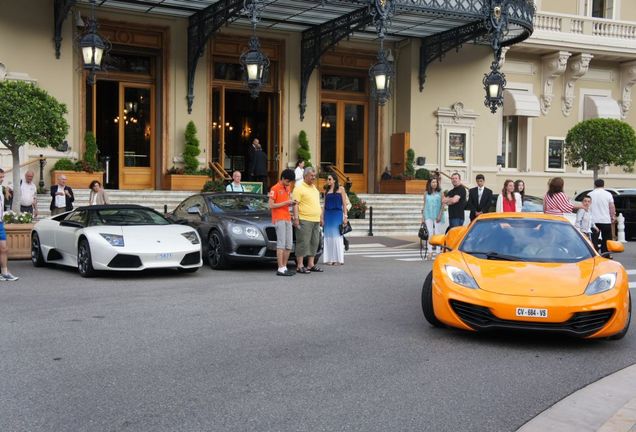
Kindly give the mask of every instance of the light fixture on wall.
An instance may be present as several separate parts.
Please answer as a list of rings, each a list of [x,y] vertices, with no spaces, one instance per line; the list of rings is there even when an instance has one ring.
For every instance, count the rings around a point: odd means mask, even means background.
[[[242,66],[246,82],[252,98],[257,98],[264,83],[264,78],[268,70],[270,63],[269,59],[261,50],[259,38],[256,35],[256,26],[260,19],[260,14],[264,5],[262,0],[244,0],[244,6],[242,13],[248,16],[252,25],[252,35],[249,40],[248,45],[248,49],[241,54],[239,61]]]
[[[79,40],[79,45],[82,55],[84,69],[90,72],[87,79],[88,85],[94,85],[95,81],[95,73],[101,70],[102,60],[104,56],[110,49],[110,42],[101,37],[97,32],[97,21],[95,17],[95,0],[90,0],[91,8],[91,15],[88,19],[88,23],[86,26],[86,31],[81,36]]]
[[[488,30],[494,55],[494,59],[490,67],[491,71],[484,75],[483,81],[484,89],[486,93],[484,104],[489,107],[492,113],[496,113],[498,107],[503,105],[503,94],[506,84],[505,74],[500,71],[502,47],[502,43],[504,36],[508,29],[508,0],[490,0],[490,12],[486,23]]]
[[[375,0],[371,12],[380,42],[377,61],[369,70],[369,74],[371,82],[371,95],[377,100],[378,104],[382,106],[389,100],[391,96],[394,74],[394,70],[391,63],[388,59],[387,54],[384,49],[384,40],[388,25],[395,9],[394,0]]]

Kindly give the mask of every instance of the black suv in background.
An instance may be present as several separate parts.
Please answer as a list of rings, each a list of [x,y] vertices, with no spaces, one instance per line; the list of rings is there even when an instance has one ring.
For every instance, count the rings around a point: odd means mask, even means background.
[[[604,188],[613,195],[617,216],[622,213],[625,219],[625,236],[627,240],[636,237],[636,189],[632,188]],[[590,193],[593,189],[588,189],[577,194],[574,201],[582,201],[583,197]]]

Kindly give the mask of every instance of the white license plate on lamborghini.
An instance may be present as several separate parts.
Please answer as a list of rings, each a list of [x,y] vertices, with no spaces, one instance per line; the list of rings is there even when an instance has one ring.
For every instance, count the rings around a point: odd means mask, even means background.
[[[517,307],[516,310],[516,316],[519,317],[544,318],[548,318],[548,309],[529,308]]]
[[[162,260],[167,260],[172,259],[173,255],[172,253],[161,253],[157,255],[157,259]]]

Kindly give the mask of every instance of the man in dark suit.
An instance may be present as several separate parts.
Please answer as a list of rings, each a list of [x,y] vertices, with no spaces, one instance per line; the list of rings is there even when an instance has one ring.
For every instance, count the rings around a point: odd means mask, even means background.
[[[471,221],[481,214],[489,212],[492,200],[493,191],[484,186],[485,182],[485,176],[479,173],[476,177],[477,186],[469,190],[469,194],[467,206],[470,211],[470,219]]]
[[[250,163],[249,174],[252,179],[257,182],[262,182],[263,186],[263,193],[268,193],[267,182],[267,154],[263,151],[258,139],[254,139],[255,152],[252,155],[252,160]]]
[[[63,175],[58,178],[58,184],[51,186],[51,190],[50,193],[52,197],[52,201],[50,206],[51,214],[52,215],[60,214],[73,209],[74,194],[72,188],[66,185],[67,178]]]

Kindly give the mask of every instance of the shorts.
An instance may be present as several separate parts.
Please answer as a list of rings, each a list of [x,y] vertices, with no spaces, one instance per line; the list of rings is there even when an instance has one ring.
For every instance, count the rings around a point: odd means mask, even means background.
[[[314,256],[318,249],[320,241],[320,223],[303,220],[300,220],[300,224],[299,228],[296,228],[296,244],[295,255],[303,257],[306,256]]]
[[[0,222],[0,241],[6,241],[7,239],[6,233],[5,229],[4,224],[3,222]]]
[[[291,221],[279,220],[275,222],[275,227],[277,239],[276,245],[277,249],[283,249],[292,250],[293,246],[293,240],[292,225]]]

